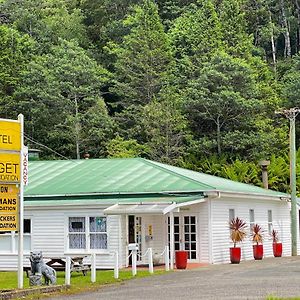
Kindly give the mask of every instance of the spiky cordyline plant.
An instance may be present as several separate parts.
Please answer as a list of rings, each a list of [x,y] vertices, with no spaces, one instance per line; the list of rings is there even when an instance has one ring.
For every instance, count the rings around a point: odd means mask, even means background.
[[[277,231],[273,229],[271,233],[272,239],[273,239],[273,243],[278,243],[279,239],[278,231]]]
[[[263,242],[263,232],[264,232],[261,226],[257,224],[255,224],[254,226],[253,224],[251,235],[253,243],[254,241],[257,245]]]
[[[236,247],[236,243],[240,242],[244,240],[246,236],[246,229],[247,227],[245,222],[237,217],[231,220],[229,224],[230,232],[230,237],[233,242],[234,246],[235,247]]]

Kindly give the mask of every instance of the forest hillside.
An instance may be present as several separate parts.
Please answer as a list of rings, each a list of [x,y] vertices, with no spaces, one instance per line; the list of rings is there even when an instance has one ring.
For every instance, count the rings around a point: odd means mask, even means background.
[[[41,150],[42,159],[81,158],[87,153],[93,158],[138,156],[261,186],[261,170],[257,162],[262,159],[270,160],[269,172],[270,188],[284,192],[289,191],[289,121],[284,115],[276,114],[280,109],[300,106],[300,0],[67,0],[0,0],[0,117],[16,119],[19,112],[25,115],[25,144]],[[296,120],[297,146],[300,141],[300,120]]]

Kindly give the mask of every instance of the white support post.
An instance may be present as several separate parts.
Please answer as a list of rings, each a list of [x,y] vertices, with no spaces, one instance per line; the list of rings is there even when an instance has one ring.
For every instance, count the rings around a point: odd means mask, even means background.
[[[170,222],[170,269],[173,270],[174,268],[174,216],[172,210],[169,214]]]
[[[167,245],[165,248],[164,258],[165,260],[165,270],[168,271],[170,270],[169,255],[169,248]]]
[[[91,255],[91,282],[94,283],[96,282],[96,254],[94,253],[92,254]]]
[[[148,251],[148,257],[149,269],[149,273],[152,274],[153,274],[154,270],[153,269],[153,259],[152,248],[149,248]]]
[[[132,275],[135,276],[136,276],[137,272],[137,252],[136,250],[132,250]]]
[[[117,279],[119,278],[119,262],[118,251],[115,251],[115,257],[114,272],[114,278]]]
[[[70,285],[71,273],[71,257],[69,256],[66,257],[65,273],[65,285]]]
[[[24,250],[23,237],[24,227],[23,223],[24,215],[23,191],[23,162],[24,140],[24,117],[22,114],[18,114],[18,119],[20,123],[21,133],[21,139],[20,144],[21,142],[20,161],[20,174],[19,195],[19,218],[18,247],[18,288],[21,289],[23,288],[23,254]]]

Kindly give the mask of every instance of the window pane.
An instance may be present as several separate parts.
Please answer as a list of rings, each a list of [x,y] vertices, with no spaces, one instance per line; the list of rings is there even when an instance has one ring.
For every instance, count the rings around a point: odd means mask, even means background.
[[[195,233],[196,231],[196,225],[192,225],[191,228],[191,233]]]
[[[89,218],[90,222],[90,232],[106,232],[106,217],[91,217]]]
[[[86,248],[86,243],[85,234],[69,234],[69,248],[72,249],[82,249]]]
[[[85,232],[85,217],[70,217],[69,220],[69,232]]]
[[[233,209],[229,209],[229,221],[230,221],[235,218],[235,210]]]
[[[31,249],[31,236],[25,235],[24,236],[24,242],[23,240],[24,246],[24,250],[26,251],[30,251]]]
[[[90,237],[90,248],[93,249],[107,249],[107,234],[91,234]]]
[[[24,219],[24,233],[31,233],[31,220],[29,219]]]
[[[1,234],[0,237],[0,251],[5,251],[10,252],[12,251],[11,246],[11,240],[12,238],[10,234],[4,235]]]
[[[189,243],[185,243],[185,250],[190,250],[190,244]]]
[[[268,222],[270,222],[271,224],[272,220],[272,210],[268,210]]]
[[[249,210],[249,215],[250,223],[254,223],[254,210],[252,209]]]

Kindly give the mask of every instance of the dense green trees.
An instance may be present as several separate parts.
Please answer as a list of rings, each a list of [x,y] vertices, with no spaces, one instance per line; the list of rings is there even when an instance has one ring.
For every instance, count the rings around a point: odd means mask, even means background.
[[[19,112],[25,115],[26,134],[29,138],[47,146],[41,154],[45,157],[55,158],[49,147],[69,158],[81,158],[86,151],[93,157],[130,157],[139,156],[183,166],[220,176],[260,185],[260,170],[256,163],[262,158],[271,160],[270,173],[270,184],[272,188],[284,191],[288,190],[288,121],[275,115],[278,108],[299,106],[300,80],[300,0],[167,0],[106,0],[102,1],[82,0],[1,0],[0,5],[0,117],[15,118]]]

